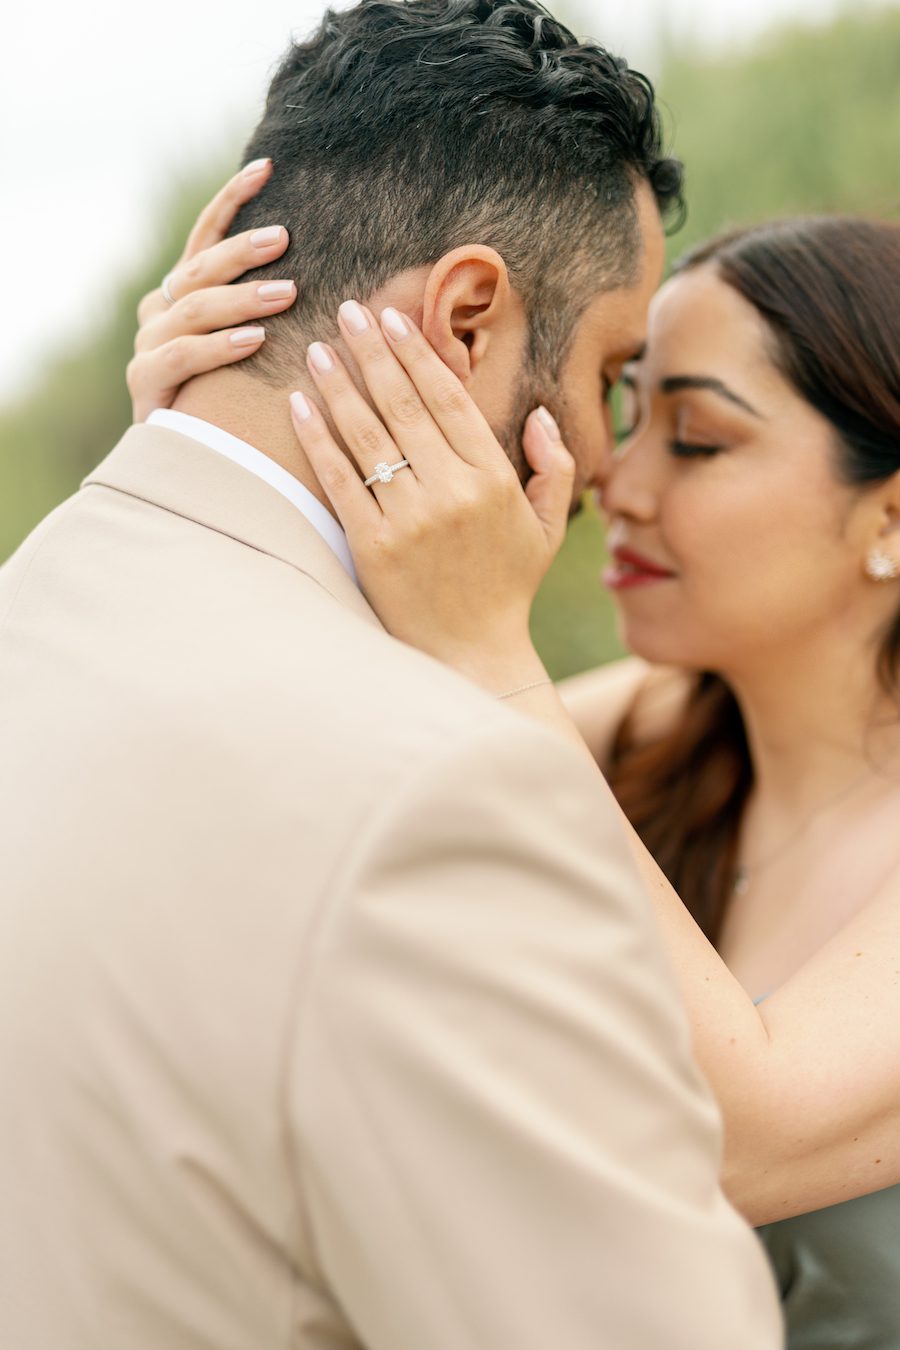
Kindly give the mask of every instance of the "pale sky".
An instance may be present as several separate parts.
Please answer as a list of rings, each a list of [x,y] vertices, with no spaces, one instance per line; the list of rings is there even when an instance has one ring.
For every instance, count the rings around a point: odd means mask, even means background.
[[[0,48],[0,143],[3,190],[0,196],[0,242],[6,321],[0,327],[0,400],[10,399],[33,379],[46,355],[101,321],[119,279],[142,258],[175,175],[191,173],[235,147],[256,118],[273,65],[293,33],[311,29],[324,10],[324,0],[157,0],[148,5],[124,5],[121,0],[94,0],[88,5],[61,0],[16,5],[7,11]],[[577,29],[628,55],[631,62],[653,75],[655,36],[663,24],[678,36],[713,44],[745,40],[772,23],[792,17],[818,20],[840,8],[839,0],[562,0],[558,8]]]

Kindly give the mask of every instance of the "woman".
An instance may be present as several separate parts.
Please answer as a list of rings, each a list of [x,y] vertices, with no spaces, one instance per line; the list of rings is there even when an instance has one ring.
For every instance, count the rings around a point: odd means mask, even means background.
[[[900,878],[900,422],[900,230],[860,222],[820,220],[773,226],[713,242],[687,258],[653,304],[646,357],[626,375],[635,421],[603,493],[613,562],[607,575],[634,660],[580,677],[561,690],[578,731],[549,683],[537,685],[527,618],[539,567],[562,535],[571,470],[559,441],[531,421],[525,445],[535,476],[526,499],[494,439],[472,406],[448,423],[433,394],[446,375],[411,322],[395,314],[363,336],[341,329],[371,387],[414,385],[433,415],[412,433],[391,427],[398,457],[414,462],[403,493],[329,473],[342,454],[310,401],[295,402],[295,430],[345,526],[365,588],[388,627],[497,693],[497,669],[522,671],[519,709],[585,741],[631,821],[682,899],[639,850],[690,1014],[697,1053],[720,1100],[727,1128],[723,1184],[766,1242],[782,1285],[793,1348],[900,1344],[900,1291],[895,1240],[900,1223]],[[310,372],[333,417],[377,418],[339,373]],[[160,325],[142,338],[143,358],[131,371],[149,391],[167,344]],[[210,280],[228,280],[211,251],[203,265]],[[448,492],[419,491],[434,469]],[[252,317],[244,296],[227,316]]]

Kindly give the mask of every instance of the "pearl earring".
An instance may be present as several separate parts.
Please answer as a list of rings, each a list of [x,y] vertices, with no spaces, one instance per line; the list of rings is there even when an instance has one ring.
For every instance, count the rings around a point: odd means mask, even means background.
[[[881,549],[874,549],[869,555],[866,566],[867,573],[870,578],[877,581],[891,581],[900,576],[900,566],[896,560]]]

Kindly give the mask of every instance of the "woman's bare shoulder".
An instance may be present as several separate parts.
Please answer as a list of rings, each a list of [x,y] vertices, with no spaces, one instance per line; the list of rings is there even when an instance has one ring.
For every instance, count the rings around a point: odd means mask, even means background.
[[[634,729],[637,739],[648,743],[666,734],[676,724],[692,687],[692,677],[687,672],[670,667],[652,665],[636,657],[629,657],[589,671],[562,682],[559,687],[560,694],[601,769],[607,768],[614,740],[624,718],[631,712],[635,719]]]

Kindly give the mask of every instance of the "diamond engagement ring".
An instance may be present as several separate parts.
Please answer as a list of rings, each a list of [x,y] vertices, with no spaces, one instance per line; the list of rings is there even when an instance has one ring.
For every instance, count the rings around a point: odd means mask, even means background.
[[[171,291],[170,284],[172,274],[170,273],[164,277],[160,287],[163,297],[170,306],[177,302]]]
[[[410,466],[408,461],[405,459],[393,465],[389,465],[384,461],[375,466],[372,476],[365,480],[364,487],[371,487],[376,483],[387,484],[391,482],[396,473],[405,468]]]

